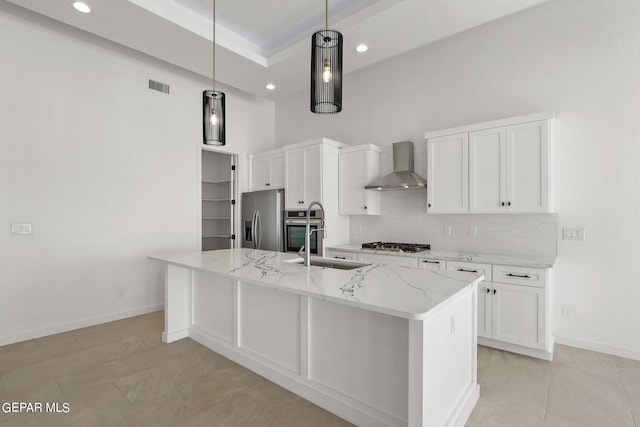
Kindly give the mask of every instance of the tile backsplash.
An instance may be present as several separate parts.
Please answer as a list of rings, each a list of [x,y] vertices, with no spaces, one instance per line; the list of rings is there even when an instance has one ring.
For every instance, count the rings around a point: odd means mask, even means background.
[[[381,197],[381,216],[352,216],[350,220],[350,242],[355,244],[374,241],[387,241],[417,243],[430,243],[433,250],[442,250],[551,257],[555,257],[557,253],[557,240],[558,214],[502,214],[426,215],[426,191],[421,190],[382,192]]]

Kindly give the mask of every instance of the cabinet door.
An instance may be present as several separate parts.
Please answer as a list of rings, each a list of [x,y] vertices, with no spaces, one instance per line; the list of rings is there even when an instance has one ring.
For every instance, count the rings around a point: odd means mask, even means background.
[[[285,176],[284,155],[278,155],[270,158],[270,165],[269,169],[270,173],[269,180],[269,188],[285,188],[285,181],[284,174]]]
[[[381,263],[388,264],[399,265],[407,267],[417,267],[417,259],[409,257],[390,255],[369,254],[365,253],[359,253],[358,259],[363,262],[376,263]]]
[[[364,187],[367,183],[367,152],[363,150],[361,151],[355,151],[339,154],[339,215],[363,215],[367,213],[365,191]]]
[[[419,259],[418,262],[418,267],[422,269],[425,269],[435,271],[444,270],[446,266],[446,261],[444,260],[430,259]]]
[[[442,137],[430,138],[427,141],[428,158],[427,193],[428,213],[468,213],[468,133],[464,133]]]
[[[505,186],[506,180],[505,150],[506,146],[506,131],[504,127],[473,132],[469,133],[469,211],[473,213],[499,213],[506,212],[506,190]]]
[[[353,252],[341,251],[331,249],[327,249],[326,252],[326,257],[329,258],[333,258],[345,260],[357,260],[358,254],[357,252]]]
[[[545,349],[544,319],[545,315],[545,289],[525,286],[497,283],[493,283],[492,300],[492,308],[493,314],[492,323],[492,339],[534,348]]]
[[[300,210],[304,208],[303,203],[303,175],[304,153],[303,149],[299,149],[285,152],[285,209],[290,210]]]
[[[506,195],[508,206],[508,211],[512,213],[525,213],[548,212],[550,208],[549,203],[550,192],[549,187],[549,162],[548,129],[547,121],[540,121],[506,127],[506,162],[507,170]]]
[[[477,332],[480,337],[492,338],[492,286],[491,282],[483,282],[478,285],[478,302],[477,313],[478,317],[477,324]]]
[[[304,167],[302,171],[303,177],[303,184],[304,188],[302,200],[303,202],[303,207],[306,208],[311,202],[316,201],[322,202],[321,194],[322,196],[322,177],[321,148],[320,144],[315,146],[304,148]]]
[[[253,191],[259,190],[263,190],[268,188],[269,176],[269,164],[270,162],[268,158],[256,158],[252,160],[251,169],[252,176],[251,187]]]

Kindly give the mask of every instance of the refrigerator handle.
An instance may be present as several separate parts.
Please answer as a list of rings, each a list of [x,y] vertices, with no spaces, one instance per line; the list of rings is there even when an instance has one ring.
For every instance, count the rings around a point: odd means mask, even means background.
[[[256,217],[257,211],[254,211],[253,213],[251,227],[251,232],[253,239],[253,244],[255,250],[257,247],[256,225]]]
[[[256,212],[256,233],[255,238],[257,241],[257,248],[260,249],[261,243],[261,234],[260,213],[258,209]]]

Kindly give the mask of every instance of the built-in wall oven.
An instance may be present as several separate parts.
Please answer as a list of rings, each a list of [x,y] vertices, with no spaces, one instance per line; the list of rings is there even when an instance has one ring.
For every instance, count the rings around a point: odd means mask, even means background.
[[[307,210],[302,210],[298,211],[285,211],[284,229],[285,252],[298,252],[305,243],[306,221]],[[310,244],[310,253],[315,254],[323,254],[322,239],[318,237],[318,231],[311,233]],[[323,220],[321,211],[312,210],[310,213],[310,229],[312,230],[320,228]]]

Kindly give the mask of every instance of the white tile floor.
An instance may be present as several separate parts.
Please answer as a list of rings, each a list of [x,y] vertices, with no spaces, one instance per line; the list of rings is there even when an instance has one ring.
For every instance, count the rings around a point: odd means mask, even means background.
[[[306,426],[344,426],[348,423],[188,339],[167,345],[159,340],[163,324],[163,312],[150,314],[11,345],[0,347],[0,402],[68,402],[71,410],[66,414],[16,414],[0,412],[0,426]],[[466,426],[521,426],[640,427],[640,362],[558,345],[553,363],[479,346],[478,369],[481,397]]]

